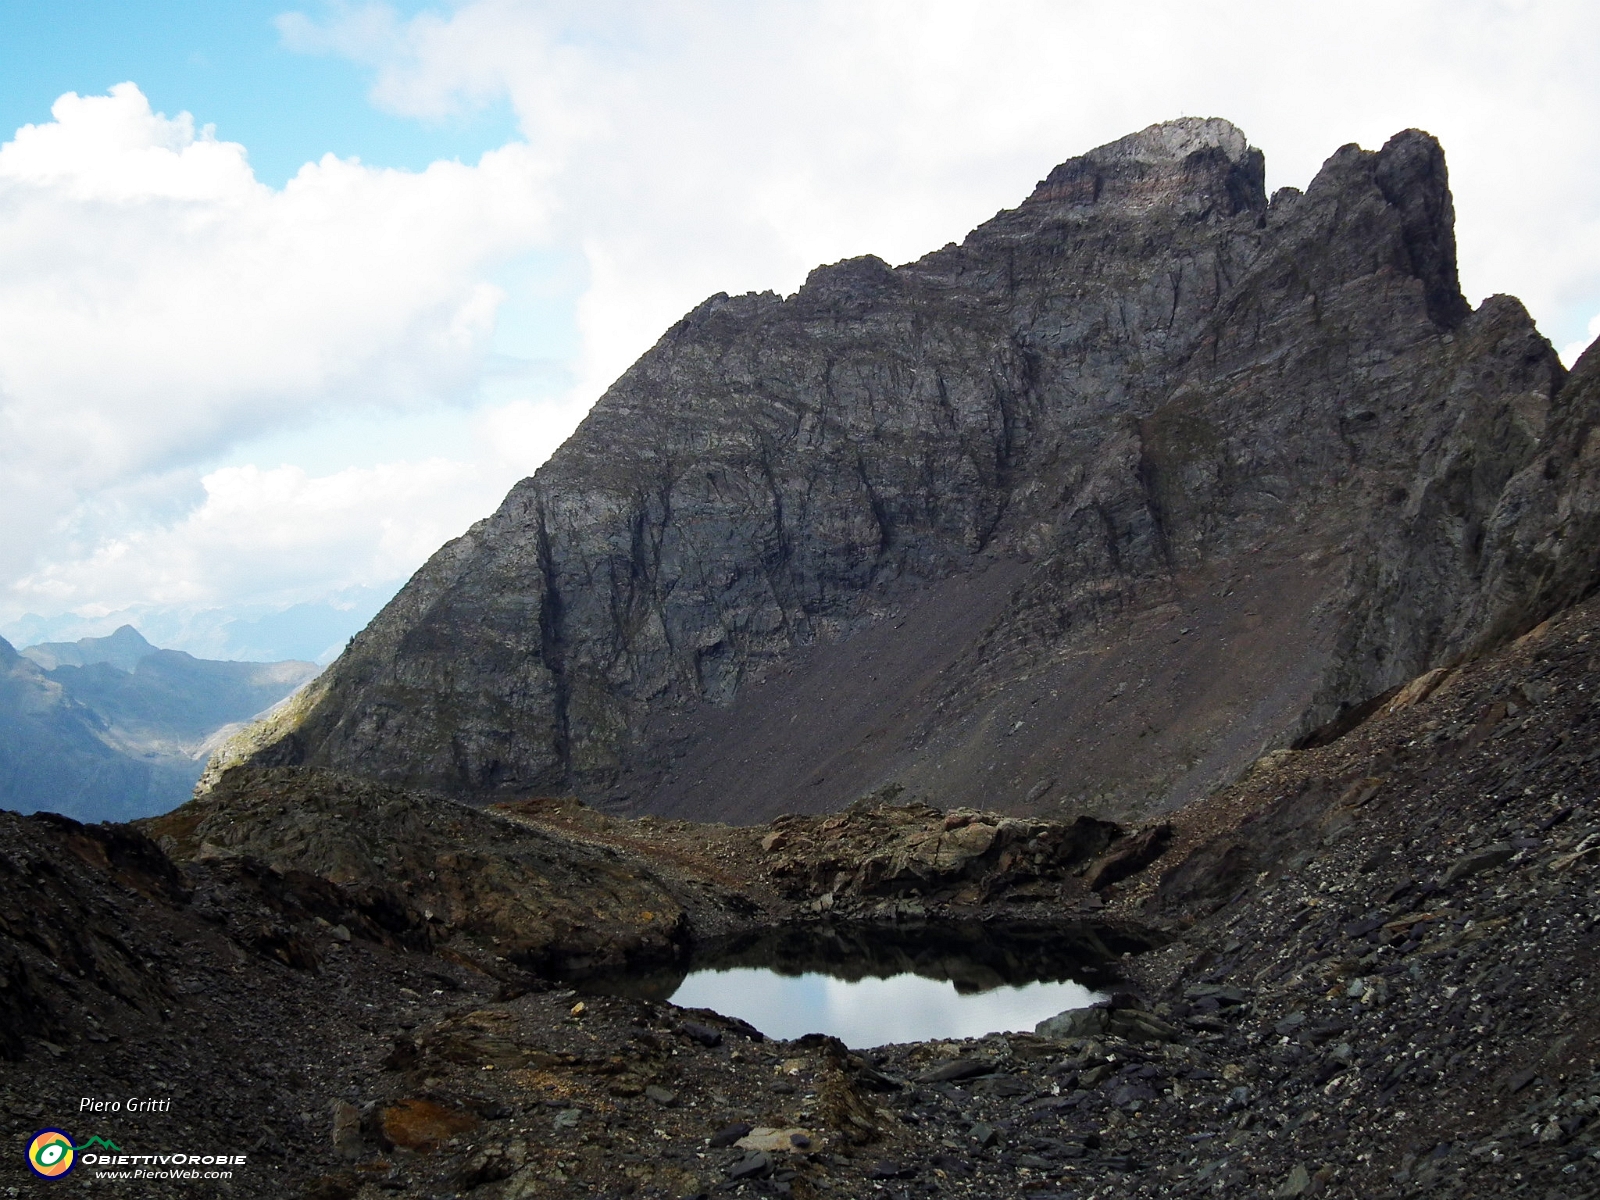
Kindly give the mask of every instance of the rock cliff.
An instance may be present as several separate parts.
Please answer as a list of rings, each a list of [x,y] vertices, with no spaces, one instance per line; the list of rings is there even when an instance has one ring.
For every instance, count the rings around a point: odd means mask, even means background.
[[[1090,808],[1120,818],[1176,808],[1276,746],[1305,741],[1386,689],[1501,640],[1594,585],[1600,388],[1593,353],[1571,379],[1517,300],[1495,296],[1472,310],[1457,286],[1453,210],[1441,147],[1425,132],[1402,131],[1378,151],[1341,147],[1305,190],[1265,195],[1263,156],[1227,121],[1188,119],[1154,126],[1057,166],[1022,204],[923,259],[895,268],[869,256],[816,269],[795,295],[714,296],[683,318],[605,394],[573,437],[487,519],[437,553],[316,684],[317,694],[254,759],[260,765],[312,765],[470,797],[571,790],[613,807],[744,821],[835,808],[886,784],[948,804],[1033,812]]]

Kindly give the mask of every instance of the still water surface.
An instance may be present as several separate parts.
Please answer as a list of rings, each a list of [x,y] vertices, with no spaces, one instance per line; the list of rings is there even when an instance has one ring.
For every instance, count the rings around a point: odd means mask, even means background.
[[[1087,986],[1074,981],[1040,981],[962,993],[952,981],[907,973],[885,978],[842,979],[819,973],[785,975],[767,967],[694,971],[671,996],[671,1002],[684,1008],[706,1008],[747,1021],[772,1038],[791,1039],[813,1032],[829,1033],[854,1048],[932,1039],[977,1037],[996,1031],[1031,1031],[1038,1022],[1064,1010],[1089,1006],[1101,997]]]
[[[769,1036],[788,1040],[809,1033],[828,1033],[857,1049],[897,1042],[981,1036],[989,1032],[1031,1030],[1040,1021],[1067,1009],[1088,1006],[1112,980],[1115,961],[1123,951],[1148,948],[1103,928],[1059,923],[928,922],[913,924],[832,923],[779,926],[698,947],[689,960],[674,967],[574,981],[585,991],[669,1001],[685,1009],[703,1008],[746,1021]]]

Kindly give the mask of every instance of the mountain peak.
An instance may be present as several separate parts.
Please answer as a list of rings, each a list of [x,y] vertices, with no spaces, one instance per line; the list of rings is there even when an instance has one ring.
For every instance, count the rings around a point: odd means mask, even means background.
[[[1186,211],[1217,211],[1227,217],[1245,209],[1265,209],[1264,158],[1235,125],[1222,118],[1185,117],[1155,124],[1059,164],[1037,187],[1026,203],[1122,209],[1134,214],[1163,206]]]
[[[1581,448],[1600,392],[1562,393],[1565,373],[1522,309],[1503,303],[1463,316],[1455,284],[1453,217],[1442,150],[1429,135],[1407,130],[1379,150],[1339,149],[1303,194],[1267,208],[1262,156],[1229,121],[1190,117],[1148,127],[1056,166],[1029,201],[904,269],[865,255],[816,270],[793,297],[714,298],[679,324],[605,393],[570,440],[489,519],[439,552],[332,666],[314,696],[253,752],[256,765],[312,765],[465,796],[577,793],[611,807],[735,821],[839,808],[889,785],[948,803],[1145,816],[1175,808],[1376,695],[1527,624],[1595,580]]]
[[[157,652],[159,648],[151,644],[132,625],[124,624],[105,637],[85,637],[73,642],[47,642],[25,648],[21,653],[49,671],[63,665],[84,666],[104,663],[125,671],[133,671],[140,661]]]
[[[1154,124],[1090,151],[1082,157],[1105,163],[1124,161],[1180,162],[1196,152],[1218,149],[1232,162],[1242,162],[1252,149],[1243,131],[1226,119],[1211,117],[1185,117]]]

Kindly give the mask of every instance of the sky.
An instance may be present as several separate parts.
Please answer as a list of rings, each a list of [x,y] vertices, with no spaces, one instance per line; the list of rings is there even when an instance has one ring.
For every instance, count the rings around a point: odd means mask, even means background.
[[[911,261],[1022,199],[1056,162],[1159,120],[1185,115],[1226,116],[1266,152],[1269,188],[1305,185],[1328,154],[1352,141],[1373,149],[1403,127],[1427,128],[1444,142],[1456,204],[1463,289],[1472,303],[1499,291],[1518,295],[1569,363],[1600,327],[1600,7],[1580,0],[1082,3],[1069,0],[465,1],[409,4],[6,0],[0,25],[0,634],[17,644],[103,633],[128,621],[157,643],[212,657],[329,659],[435,549],[485,515],[556,447],[610,382],[683,313],[715,291],[795,290],[813,265],[863,253]]]

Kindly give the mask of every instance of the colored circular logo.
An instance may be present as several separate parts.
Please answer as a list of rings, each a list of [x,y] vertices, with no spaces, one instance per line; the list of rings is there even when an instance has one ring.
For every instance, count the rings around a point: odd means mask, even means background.
[[[66,1132],[58,1129],[44,1129],[35,1134],[29,1146],[27,1154],[29,1166],[35,1174],[47,1178],[59,1178],[69,1173],[75,1164],[75,1153],[72,1139]]]

